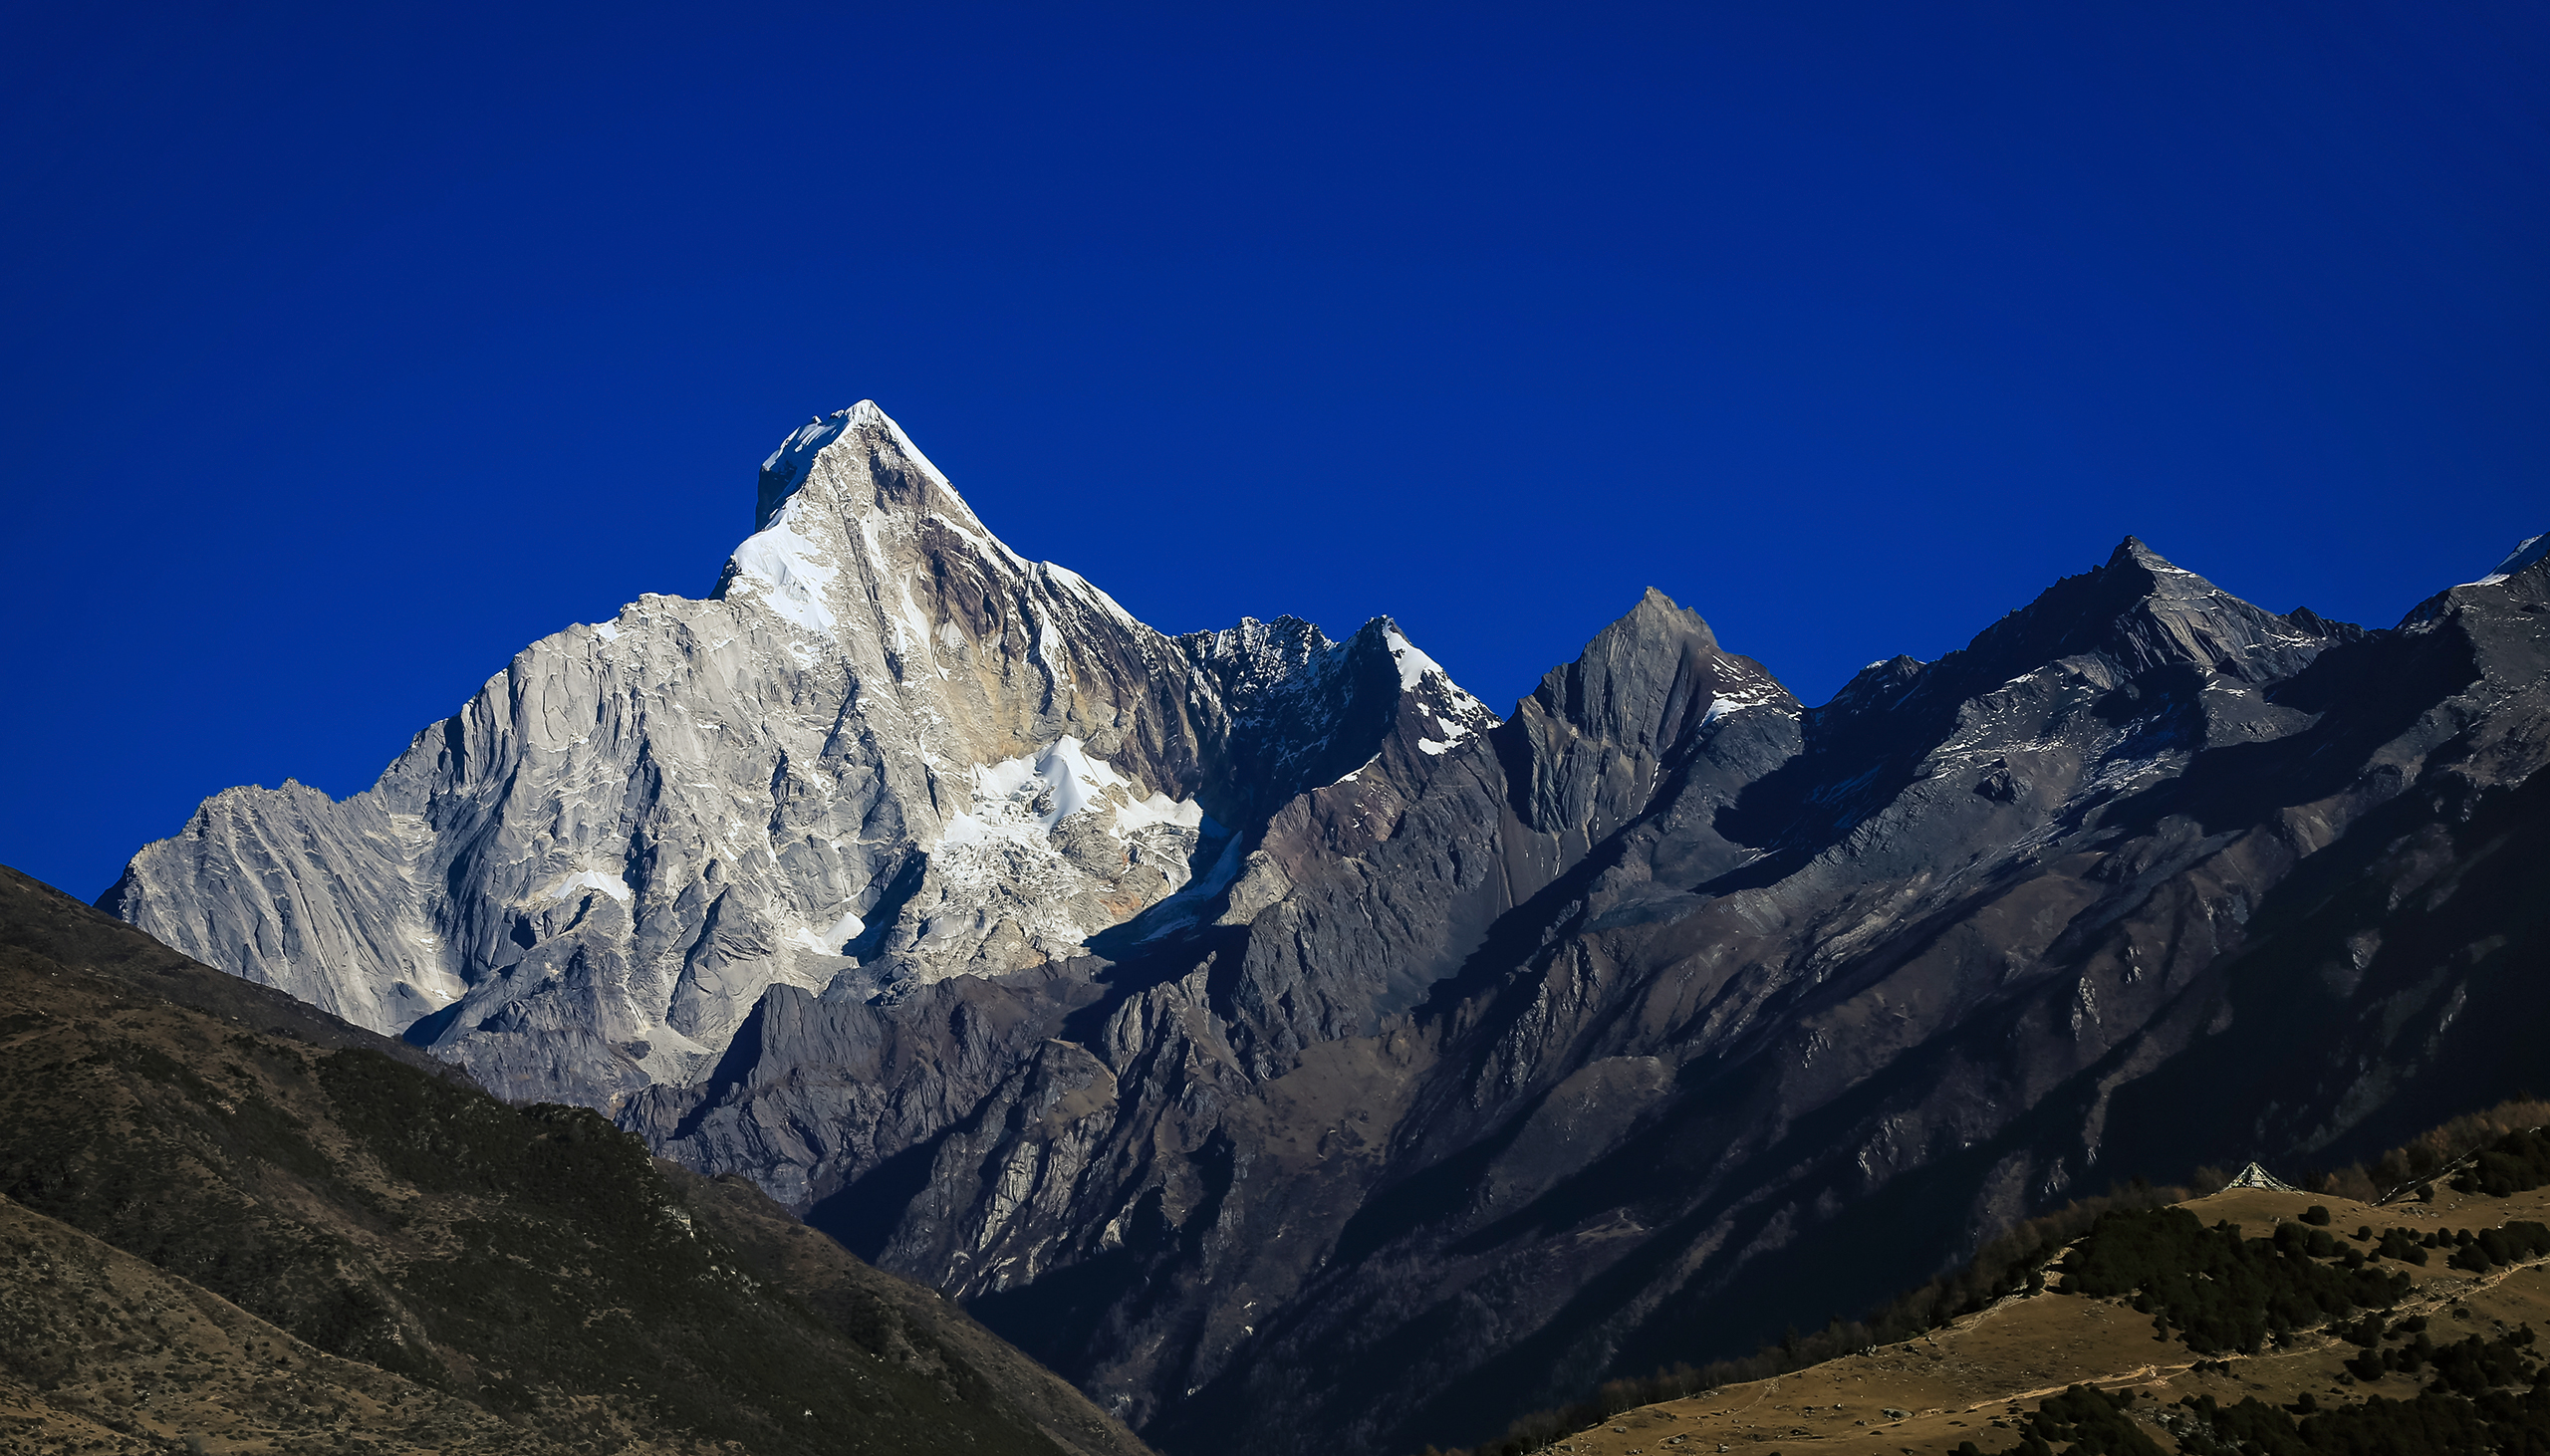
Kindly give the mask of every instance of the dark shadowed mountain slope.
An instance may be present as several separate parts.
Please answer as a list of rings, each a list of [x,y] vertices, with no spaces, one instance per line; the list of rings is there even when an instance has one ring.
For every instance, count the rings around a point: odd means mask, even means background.
[[[29,1445],[160,1452],[193,1435],[222,1451],[955,1451],[1141,1456],[1129,1433],[934,1295],[862,1266],[737,1179],[715,1183],[663,1163],[586,1108],[505,1106],[414,1052],[184,958],[12,870],[0,871],[0,1434]]]
[[[2337,1158],[2537,1079],[2545,883],[2542,571],[2459,590],[2385,632],[2252,607],[2131,542],[1936,663],[1878,663],[1823,709],[1804,711],[1755,664],[1723,652],[1699,617],[1652,595],[1475,745],[1398,734],[1370,763],[1275,810],[1235,879],[1182,928],[1031,975],[945,981],[894,1005],[773,991],[712,1078],[642,1093],[622,1116],[683,1162],[748,1173],[883,1264],[945,1287],[1172,1450],[1376,1448],[1489,1433],[1505,1415],[1622,1369],[1729,1352],[1928,1275],[1996,1226],[2108,1177],[2259,1155]]]
[[[1336,642],[1294,619],[1167,637],[1068,571],[1009,553],[890,418],[868,403],[801,427],[764,463],[756,524],[706,602],[655,597],[533,645],[357,797],[230,790],[134,860],[109,907],[193,954],[431,1048],[510,1097],[584,1101],[700,1173],[742,1176],[867,1259],[942,1291],[1174,1452],[1382,1451],[1552,1401],[1610,1371],[1738,1350],[1945,1268],[1990,1228],[2111,1177],[2254,1157],[2336,1158],[2540,1080],[2546,653],[2550,589],[2536,544],[2380,631],[2252,607],[2131,540],[1935,662],[1884,661],[1811,710],[1686,609],[1651,593],[1500,722],[1384,618]]]

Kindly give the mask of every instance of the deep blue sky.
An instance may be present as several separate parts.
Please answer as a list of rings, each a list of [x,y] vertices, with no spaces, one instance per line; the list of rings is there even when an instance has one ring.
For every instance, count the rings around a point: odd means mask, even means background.
[[[1940,654],[2131,532],[2253,601],[2383,623],[2550,524],[2550,9],[2538,6],[2264,4],[1304,7],[718,7],[13,6],[0,13],[0,545],[12,590],[0,857],[87,896],[220,786],[294,778],[349,794],[530,640],[650,590],[702,594],[748,526],[758,459],[808,414],[876,397],[1019,551],[1071,565],[1170,631],[1292,611],[1341,631],[1386,610],[1482,697],[1503,706],[1656,584],[1816,701],[1872,657]]]

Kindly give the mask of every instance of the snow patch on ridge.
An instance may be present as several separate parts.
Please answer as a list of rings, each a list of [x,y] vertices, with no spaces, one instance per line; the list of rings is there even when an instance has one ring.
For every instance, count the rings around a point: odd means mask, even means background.
[[[791,937],[800,945],[826,955],[841,955],[845,945],[865,932],[865,922],[854,912],[846,912],[832,925],[824,930],[800,925]]]
[[[1428,673],[1443,677],[1447,684],[1451,681],[1438,662],[1414,646],[1401,633],[1394,628],[1384,630],[1385,639],[1398,666],[1402,691],[1414,691]]]
[[[1413,645],[1395,625],[1384,628],[1384,640],[1396,664],[1402,693],[1416,692],[1430,679],[1438,683],[1443,705],[1433,710],[1449,735],[1449,741],[1420,743],[1422,750],[1435,755],[1445,752],[1470,729],[1456,724],[1456,718],[1472,725],[1494,726],[1500,720],[1479,700],[1455,683],[1437,661]]]
[[[726,596],[734,601],[736,583],[746,583],[753,589],[740,594],[760,603],[775,615],[827,638],[835,635],[836,620],[825,594],[839,573],[821,544],[797,531],[800,497],[792,494],[765,528],[745,540],[732,555],[737,581],[729,584]]]
[[[1746,693],[1731,693],[1715,697],[1703,715],[1700,725],[1704,727],[1733,713],[1768,705],[1774,700],[1774,690],[1765,688]]]
[[[1069,668],[1060,654],[1054,650],[1052,633],[1047,620],[1022,605],[1021,612],[1031,631],[1030,657],[1045,668],[1055,684],[1061,688],[1075,685]],[[1064,742],[1078,742],[1068,738]]]
[[[854,421],[858,408],[879,413],[872,402],[864,401],[860,406],[837,411],[829,418],[817,417],[789,434],[780,445],[762,464],[762,472],[782,478],[791,493],[803,483],[816,457],[843,434]],[[777,515],[779,507],[775,506],[759,525],[766,528]]]
[[[1186,862],[1204,821],[1200,806],[1155,792],[1137,798],[1137,784],[1088,752],[1081,739],[1066,735],[1038,753],[973,768],[969,807],[946,820],[930,860],[932,874],[946,890],[942,910],[924,918],[923,940],[1011,921],[1020,935],[1049,954],[1125,917],[1128,908],[1110,887],[1113,879],[1093,874],[1086,860],[1148,865],[1160,894],[1172,894],[1187,882]],[[1092,829],[1124,846],[1113,856],[1089,839]],[[1099,816],[1089,828],[1066,828],[1084,816]]]
[[[2470,586],[2484,586],[2497,584],[2541,561],[2550,553],[2550,532],[2523,541],[2487,575],[2475,582],[2464,584]]]
[[[1018,840],[1030,832],[1048,836],[1071,817],[1105,807],[1113,811],[1106,830],[1120,840],[1160,825],[1193,831],[1201,824],[1202,810],[1193,801],[1175,801],[1157,791],[1140,800],[1131,795],[1133,784],[1105,761],[1091,757],[1080,739],[1067,735],[1039,754],[975,768],[971,807],[949,821],[941,847],[959,847],[999,839]]]
[[[1200,806],[1193,801],[1176,801],[1156,791],[1144,800],[1128,802],[1117,810],[1111,833],[1122,840],[1149,829],[1163,826],[1190,831],[1200,831],[1203,817]]]
[[[1445,735],[1443,739],[1421,738],[1417,745],[1419,751],[1431,756],[1439,756],[1447,752],[1469,735],[1470,729],[1448,716],[1436,715],[1436,728]]]
[[[599,891],[624,904],[630,903],[633,898],[633,890],[620,875],[588,870],[570,876],[550,891],[547,897],[553,903],[563,903],[572,898],[581,890]]]

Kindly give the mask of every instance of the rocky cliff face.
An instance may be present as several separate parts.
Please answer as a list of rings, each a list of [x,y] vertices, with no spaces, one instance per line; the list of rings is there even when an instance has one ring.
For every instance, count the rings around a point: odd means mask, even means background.
[[[1571,1396],[1611,1371],[1734,1350],[1913,1283],[2003,1221],[2133,1173],[2178,1174],[2200,1161],[2339,1159],[2522,1081],[2543,1016],[2539,911],[2550,855],[2539,830],[2545,579],[2537,572],[2454,592],[2390,632],[2259,610],[2131,543],[1937,663],[1877,663],[1827,706],[1807,711],[1688,613],[1652,595],[1464,755],[1392,743],[1351,781],[1310,789],[1272,816],[1244,873],[1191,928],[1031,976],[948,981],[892,1006],[776,994],[711,1079],[634,1098],[623,1116],[686,1162],[750,1171],[856,1249],[936,1280],[1172,1449],[1390,1449],[1480,1435],[1507,1411]]]
[[[2523,555],[2379,631],[2252,607],[2132,541],[1937,662],[1885,661],[1814,710],[1653,592],[1499,723],[1384,620],[1337,644],[1291,620],[1171,639],[1138,625],[1075,577],[1010,557],[883,417],[867,406],[796,434],[764,471],[763,522],[710,603],[655,599],[542,644],[357,800],[233,791],[139,858],[109,904],[198,957],[394,1023],[422,1011],[435,1048],[521,1094],[583,1096],[695,1169],[741,1173],[884,1267],[938,1285],[1170,1450],[1377,1450],[1453,1438],[1619,1369],[1736,1349],[1917,1281],[1998,1222],[2110,1178],[2221,1159],[2343,1157],[2523,1082],[2542,1023],[2548,566]]]
[[[702,1076],[770,987],[891,998],[943,977],[1037,968],[1188,885],[1195,867],[1236,860],[1232,828],[1308,780],[1350,770],[1424,681],[1389,660],[1406,646],[1385,622],[1343,646],[1293,620],[1170,641],[1071,572],[1009,553],[888,417],[866,402],[796,430],[762,468],[756,532],[735,551],[708,601],[646,596],[606,624],[572,627],[527,648],[455,716],[423,732],[372,790],[340,804],[300,785],[228,791],[205,803],[179,837],[145,848],[101,904],[174,947],[379,1031],[406,1033],[510,1094],[612,1104],[638,1088]],[[1435,673],[1447,721],[1482,727],[1490,716]]]

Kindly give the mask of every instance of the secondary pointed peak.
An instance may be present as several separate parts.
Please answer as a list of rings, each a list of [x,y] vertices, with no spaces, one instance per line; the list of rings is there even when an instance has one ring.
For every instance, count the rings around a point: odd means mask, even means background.
[[[2225,596],[2220,589],[2197,573],[2176,566],[2137,537],[2130,534],[2121,542],[2098,575],[2123,574],[2121,583],[2139,597],[2170,597]]]
[[[1905,654],[1869,663],[1857,673],[1818,711],[1826,715],[1847,714],[1899,701],[1921,676],[1928,664]]]
[[[1574,661],[1552,668],[1518,712],[1532,709],[1611,743],[1643,745],[1637,751],[1658,755],[1689,731],[1741,709],[1768,705],[1793,712],[1795,700],[1757,663],[1724,652],[1704,618],[1651,586],[1630,609],[1598,632]]]
[[[2525,539],[2486,575],[2473,585],[2491,585],[2528,569],[2550,556],[2550,532]]]
[[[2175,566],[2136,536],[2128,534],[2112,554],[2107,565],[2111,567],[2136,566],[2155,573],[2174,573],[2180,575],[2192,575]]]
[[[2063,579],[1922,673],[1924,685],[1901,701],[1927,700],[1938,709],[2069,657],[2098,656],[2127,676],[2167,664],[2185,664],[2252,684],[2276,680],[2300,670],[2326,643],[2325,637],[2232,596],[2200,576],[2173,565],[2136,537],[2128,536],[2099,569]]]
[[[2550,558],[2550,532],[2522,540],[2487,574],[2475,580],[2447,588],[2415,607],[2402,618],[2401,627],[2412,628],[2434,622],[2446,615],[2455,604],[2468,600],[2461,595],[2476,589],[2493,588],[2517,576],[2539,569],[2543,561]]]
[[[1700,613],[1681,607],[1652,585],[1631,608],[1598,631],[1575,662],[1555,667],[1545,676],[1540,694],[1557,703],[1573,690],[1565,685],[1584,677],[1590,671],[1609,671],[1595,664],[1624,664],[1638,659],[1691,656],[1710,657],[1723,651],[1712,630]]]
[[[1395,618],[1386,614],[1373,617],[1343,643],[1347,659],[1357,663],[1356,672],[1374,674],[1371,680],[1379,682],[1384,660],[1396,677],[1400,697],[1416,694],[1421,711],[1430,711],[1446,720],[1490,724],[1498,720],[1494,713],[1453,679],[1441,663],[1413,644]],[[1317,627],[1307,628],[1316,636]]]
[[[1666,635],[1685,640],[1695,639],[1699,646],[1713,652],[1721,649],[1712,629],[1699,612],[1682,607],[1658,589],[1649,585],[1637,604],[1599,632],[1588,650],[1610,638],[1622,636],[1645,638]]]

